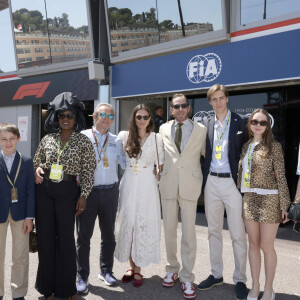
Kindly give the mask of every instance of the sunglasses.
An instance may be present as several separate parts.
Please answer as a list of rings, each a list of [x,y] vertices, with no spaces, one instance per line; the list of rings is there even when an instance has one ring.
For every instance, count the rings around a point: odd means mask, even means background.
[[[71,120],[75,118],[75,116],[71,113],[66,114],[62,113],[58,113],[58,119],[62,120],[66,118],[69,120]]]
[[[254,119],[250,121],[251,125],[256,125],[261,124],[259,125],[265,127],[269,124],[268,123],[267,121],[262,121],[254,120]]]
[[[151,117],[148,115],[140,116],[142,115],[137,115],[136,118],[138,120],[144,119],[146,121]]]
[[[105,118],[107,115],[109,119],[112,120],[114,119],[114,114],[107,114],[103,112],[99,113],[100,118]]]
[[[176,110],[180,108],[181,106],[182,109],[186,109],[189,105],[188,103],[183,103],[185,104],[176,104],[171,106]]]

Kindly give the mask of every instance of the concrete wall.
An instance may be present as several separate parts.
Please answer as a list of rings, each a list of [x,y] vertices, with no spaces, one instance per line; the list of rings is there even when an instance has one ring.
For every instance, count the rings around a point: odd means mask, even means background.
[[[26,128],[27,128],[27,141],[20,141],[16,149],[24,155],[32,157],[34,153],[32,155],[32,142],[31,144],[32,136],[32,105],[25,105],[23,106],[5,107],[1,107],[0,110],[0,123],[4,123],[6,122],[16,124],[19,128],[20,129],[22,127],[18,126],[18,118],[22,117],[26,117],[28,118],[28,122],[27,127],[25,123],[25,126],[23,130],[23,134],[25,134]]]

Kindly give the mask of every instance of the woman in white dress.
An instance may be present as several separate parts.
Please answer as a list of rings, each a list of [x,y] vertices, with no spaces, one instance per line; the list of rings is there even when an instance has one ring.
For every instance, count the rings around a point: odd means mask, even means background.
[[[123,277],[122,281],[127,283],[133,280],[133,285],[137,287],[142,285],[143,279],[141,273],[141,267],[145,267],[151,263],[160,264],[160,232],[161,224],[160,205],[158,188],[156,178],[153,172],[155,164],[157,166],[162,163],[164,158],[162,142],[159,135],[152,132],[153,128],[153,123],[149,108],[141,104],[134,108],[131,118],[128,132],[120,132],[119,136],[122,140],[126,157],[126,168],[120,184],[120,192],[119,207],[116,225],[116,237],[117,243],[115,253],[116,258],[121,262],[126,262],[129,260],[130,268]]]

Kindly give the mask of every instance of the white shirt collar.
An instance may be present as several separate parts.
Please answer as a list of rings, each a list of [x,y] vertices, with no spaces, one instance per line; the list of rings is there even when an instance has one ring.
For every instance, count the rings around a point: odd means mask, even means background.
[[[3,152],[3,150],[1,150],[1,152],[3,156],[6,160],[12,159],[12,161],[15,157],[16,153],[16,151],[10,156],[6,156]]]

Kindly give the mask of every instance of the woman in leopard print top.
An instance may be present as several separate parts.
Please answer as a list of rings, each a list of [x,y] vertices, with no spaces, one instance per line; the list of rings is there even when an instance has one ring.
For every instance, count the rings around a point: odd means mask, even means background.
[[[248,234],[249,246],[249,259],[252,278],[252,288],[249,293],[247,299],[250,300],[257,300],[260,291],[259,282],[261,263],[260,249],[262,249],[264,256],[266,280],[265,282],[263,300],[275,300],[275,295],[273,291],[273,281],[275,273],[277,260],[274,246],[274,242],[280,221],[284,223],[288,221],[287,216],[287,212],[290,202],[290,196],[285,176],[284,159],[281,145],[273,140],[269,114],[263,109],[256,109],[251,115],[247,124],[250,139],[243,147],[239,163],[238,182],[238,186],[244,194],[243,201],[243,216]]]
[[[41,140],[34,158],[35,178],[37,184],[36,189],[36,224],[39,253],[39,263],[36,284],[36,289],[48,299],[53,299],[53,295],[58,298],[77,299],[76,278],[76,255],[74,235],[75,214],[83,213],[86,205],[86,199],[93,188],[94,180],[94,170],[96,166],[96,161],[93,147],[89,139],[79,132],[85,125],[82,110],[84,106],[72,93],[61,93],[49,105],[50,113],[45,123],[45,129],[50,133]],[[79,176],[80,184],[78,184],[75,176]]]

